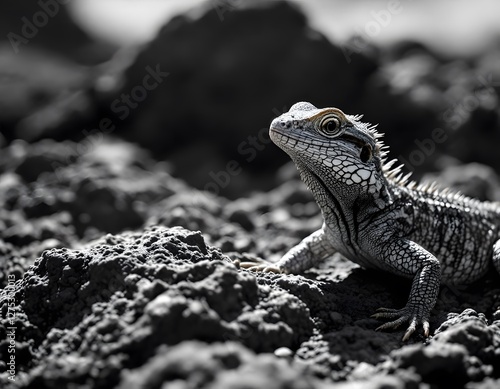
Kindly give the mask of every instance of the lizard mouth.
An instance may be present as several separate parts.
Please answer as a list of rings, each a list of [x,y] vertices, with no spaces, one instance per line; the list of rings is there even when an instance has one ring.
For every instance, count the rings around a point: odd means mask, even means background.
[[[269,131],[269,135],[271,139],[274,143],[280,142],[283,138],[289,139],[290,138],[290,133],[284,129],[271,125]]]
[[[299,135],[295,134],[288,130],[280,127],[271,126],[269,132],[270,139],[279,147],[285,149],[289,149],[293,150],[297,143],[301,141],[301,137]]]
[[[269,131],[271,133],[276,132],[280,133],[285,134],[285,130],[282,128],[275,126],[271,125]]]

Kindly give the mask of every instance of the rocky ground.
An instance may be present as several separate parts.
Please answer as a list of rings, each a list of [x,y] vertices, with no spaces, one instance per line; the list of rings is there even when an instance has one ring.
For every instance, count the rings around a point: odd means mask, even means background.
[[[401,343],[402,331],[375,333],[378,322],[369,316],[379,307],[403,307],[410,291],[410,281],[377,272],[364,270],[337,255],[301,275],[254,274],[233,264],[251,258],[276,259],[323,223],[318,209],[294,168],[265,135],[254,139],[272,116],[296,101],[307,98],[319,105],[337,105],[352,113],[364,112],[371,122],[379,122],[394,155],[407,161],[416,174],[484,200],[500,200],[498,140],[500,133],[497,74],[498,47],[480,58],[446,59],[410,41],[389,49],[349,46],[352,63],[346,61],[345,50],[309,29],[303,13],[284,2],[269,2],[273,6],[230,10],[222,23],[215,9],[203,9],[199,18],[181,16],[168,23],[152,43],[136,52],[119,52],[110,62],[96,68],[73,63],[76,53],[65,59],[28,51],[15,55],[0,45],[0,70],[11,82],[0,84],[0,308],[0,383],[5,388],[390,388],[496,388],[500,386],[500,275],[493,273],[469,287],[442,288],[431,318],[432,337],[424,340],[420,330],[408,343]],[[118,97],[142,84],[146,73],[157,66],[168,74],[127,117]],[[432,138],[436,127],[448,134],[445,143]],[[247,32],[257,20],[262,24],[262,35]],[[44,74],[43,80],[36,76],[35,67]]]

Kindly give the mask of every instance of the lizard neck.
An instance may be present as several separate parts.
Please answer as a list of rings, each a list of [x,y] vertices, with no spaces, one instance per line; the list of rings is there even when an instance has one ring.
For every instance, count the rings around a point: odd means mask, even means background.
[[[346,215],[350,214],[354,208],[367,209],[375,208],[381,210],[386,208],[393,204],[395,195],[392,183],[382,176],[382,180],[375,185],[372,191],[360,191],[357,187],[348,185],[339,181],[333,180],[326,169],[320,172],[312,170],[300,161],[294,160],[301,178],[306,184],[311,191],[315,199],[322,211],[329,209],[334,206],[343,210]]]
[[[322,212],[325,225],[340,242],[345,248],[344,255],[355,255],[356,249],[359,245],[358,238],[358,232],[364,223],[376,214],[383,213],[393,202],[393,197],[389,182],[384,182],[377,193],[361,193],[341,182],[332,181],[326,172],[322,174],[312,170],[310,168],[299,161],[295,161],[302,179],[311,191]]]

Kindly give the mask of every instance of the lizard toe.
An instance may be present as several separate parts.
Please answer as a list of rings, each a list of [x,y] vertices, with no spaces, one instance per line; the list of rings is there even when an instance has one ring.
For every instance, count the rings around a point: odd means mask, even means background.
[[[404,309],[379,308],[375,311],[377,312],[369,317],[379,319],[394,319],[398,318],[402,316],[406,313]]]
[[[395,329],[397,328],[407,321],[407,319],[406,317],[402,317],[393,321],[385,323],[376,328],[376,331],[386,330],[391,329]]]
[[[274,265],[268,265],[261,271],[270,273],[269,272],[277,274],[281,274],[282,272],[282,270],[278,267]]]
[[[267,272],[278,273],[276,274],[282,273],[282,272],[280,268],[270,263],[265,263],[245,262],[241,262],[239,265],[240,267],[251,271],[260,272]]]
[[[376,328],[376,331],[395,329],[399,327],[404,323],[409,322],[408,327],[402,339],[403,342],[407,341],[416,330],[418,325],[422,324],[425,338],[429,336],[429,330],[430,326],[427,318],[421,317],[420,315],[416,314],[410,309],[405,307],[406,308],[400,309],[380,308],[370,317],[377,319],[388,319],[392,321],[383,324]]]

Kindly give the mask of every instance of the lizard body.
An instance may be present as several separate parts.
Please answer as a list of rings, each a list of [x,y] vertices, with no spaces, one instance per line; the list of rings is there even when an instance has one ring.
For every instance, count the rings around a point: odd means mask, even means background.
[[[285,254],[277,264],[245,262],[240,266],[254,270],[284,273],[300,273],[336,252],[365,268],[375,268],[413,279],[408,303],[401,309],[380,308],[373,317],[391,320],[377,329],[395,328],[406,322],[410,323],[402,340],[407,340],[419,324],[423,325],[425,337],[429,334],[429,315],[435,304],[441,284],[467,284],[477,280],[488,272],[492,264],[500,273],[500,207],[498,203],[482,202],[445,190],[439,190],[433,185],[418,185],[400,173],[401,166],[393,168],[394,161],[386,162],[387,147],[380,140],[381,134],[372,126],[361,121],[361,117],[348,115],[335,108],[319,109],[307,102],[301,102],[292,106],[288,112],[274,119],[270,127],[270,136],[273,142],[287,153],[295,163],[302,179],[311,191],[321,210],[324,221],[323,226]]]

